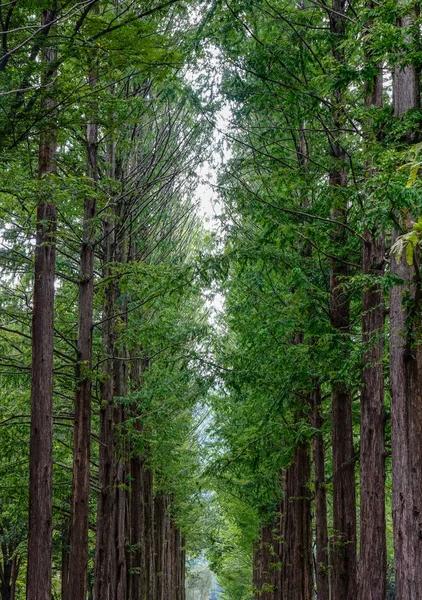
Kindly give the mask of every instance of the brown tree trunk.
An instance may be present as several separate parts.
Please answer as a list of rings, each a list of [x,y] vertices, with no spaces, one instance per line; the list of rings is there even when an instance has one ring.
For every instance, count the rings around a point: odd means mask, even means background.
[[[293,461],[287,470],[285,475],[281,539],[281,560],[282,566],[281,571],[282,593],[282,600],[311,600],[313,591],[312,558],[311,500],[309,487],[310,475],[310,461],[308,443],[302,443],[296,448]]]
[[[352,416],[352,397],[347,385],[339,380],[332,383],[332,420],[333,486],[333,600],[354,600],[357,593],[356,528],[356,510]],[[333,157],[336,163],[329,177],[329,182],[333,197],[332,219],[340,223],[333,232],[334,254],[340,257],[347,240],[346,230],[341,224],[346,223],[347,213],[347,201],[344,193],[347,186],[345,160],[345,153],[338,138],[341,134],[344,118],[342,111],[343,101],[342,91],[339,87],[334,93],[333,130],[330,141]],[[348,275],[347,263],[333,258],[331,263],[330,284],[331,293],[330,312],[330,322],[340,341],[349,334],[350,326],[349,301],[345,286]],[[344,63],[343,39],[345,34],[345,0],[332,0],[332,10],[330,14],[330,28],[333,39],[333,56],[338,64]]]
[[[164,526],[165,500],[161,495],[154,498],[154,532],[156,552],[155,557],[155,595],[154,600],[164,600],[163,593],[163,587],[164,559],[163,555],[164,539]]]
[[[19,558],[15,555],[13,558],[12,566],[11,585],[11,589],[10,600],[15,600],[16,596],[16,586],[18,578],[20,566],[20,558]]]
[[[146,544],[144,527],[145,519],[145,507],[143,495],[143,475],[144,467],[143,460],[138,456],[132,456],[130,460],[130,487],[128,511],[128,530],[129,540],[127,557],[128,575],[127,591],[129,600],[142,600],[143,596],[144,588],[143,582],[145,577],[146,567],[144,556]]]
[[[113,525],[114,531],[112,540],[111,557],[111,600],[126,600],[127,568],[126,562],[127,504],[128,495],[126,490],[127,458],[126,440],[122,434],[126,415],[123,399],[127,397],[128,388],[127,357],[126,348],[115,345],[113,352],[115,358],[113,370],[114,380],[114,408],[113,415],[115,438],[114,437],[113,468],[114,475],[113,492],[115,496],[114,505]],[[126,233],[118,226],[116,231],[115,260],[120,265],[126,264],[128,260],[128,243],[126,239]],[[120,282],[117,278],[114,288],[114,305],[119,313],[121,322],[126,323],[127,319],[127,297],[121,294]],[[124,203],[118,203],[116,207],[116,223],[121,223],[124,213]]]
[[[181,600],[186,600],[186,554],[185,545],[186,541],[183,535],[181,535],[181,554],[180,558],[181,566]]]
[[[385,501],[385,435],[384,380],[382,362],[384,347],[384,331],[385,309],[381,284],[376,283],[367,287],[363,293],[362,302],[363,313],[362,324],[362,336],[364,347],[362,359],[363,364],[361,400],[360,451],[360,535],[359,600],[384,600],[386,595],[386,578],[387,572]],[[385,257],[385,234],[377,232],[377,227],[366,231],[362,251],[362,269],[364,274],[381,277],[384,271]],[[366,83],[365,107],[383,107],[383,84],[382,71],[379,66],[371,81]],[[369,47],[365,57],[370,60],[372,51]],[[373,24],[368,23],[368,32]],[[371,0],[369,8],[374,8]]]
[[[1,584],[0,588],[1,594],[1,600],[14,600],[16,584],[19,570],[19,565],[18,558],[15,553],[18,545],[19,544],[13,541],[8,542],[4,540],[1,544],[2,554],[2,564],[0,568],[0,574]]]
[[[363,293],[363,314],[362,327],[364,347],[361,400],[360,455],[360,545],[359,596],[360,600],[384,600],[386,593],[386,532],[385,509],[385,451],[384,436],[385,420],[384,397],[384,381],[382,363],[384,344],[383,332],[385,308],[380,284],[374,284]],[[385,238],[382,233],[377,237],[368,233],[363,249],[363,270],[365,274],[382,275],[385,253]]]
[[[110,585],[112,528],[114,508],[114,495],[113,491],[114,481],[113,470],[114,420],[113,416],[114,410],[114,363],[112,359],[114,350],[114,287],[112,282],[110,265],[113,259],[114,229],[111,219],[107,218],[104,224],[104,242],[103,246],[104,278],[107,282],[105,293],[105,303],[103,313],[102,336],[103,346],[107,359],[104,364],[103,377],[101,384],[100,433],[99,468],[99,478],[100,492],[98,498],[96,538],[96,548],[94,574],[94,600],[112,600]]]
[[[276,563],[274,552],[274,543],[272,527],[268,525],[261,528],[259,539],[254,543],[254,555],[253,559],[254,565],[254,570],[253,581],[255,597],[256,600],[274,600],[277,596],[274,595],[274,568],[272,565]]]
[[[69,596],[68,597],[69,574],[69,559],[70,537],[70,518],[65,517],[65,520],[62,526],[61,553],[61,596],[62,600],[66,600]],[[65,500],[70,504],[71,498],[69,497]]]
[[[402,280],[402,284],[393,286],[390,295],[390,365],[393,501],[393,526],[397,598],[417,600],[422,598],[422,436],[422,347],[420,343],[420,250],[414,253],[414,264],[409,266],[405,256],[399,261],[393,256],[391,262],[391,272]],[[420,108],[419,72],[413,65],[397,67],[394,74],[394,112],[398,118],[410,109]],[[403,230],[411,226],[411,218],[406,213],[399,216]],[[405,15],[398,24],[404,28],[410,27],[413,19]],[[396,240],[400,232],[396,230],[392,232],[392,245]],[[412,132],[407,137],[412,141]]]
[[[154,535],[154,508],[153,485],[153,474],[152,469],[148,468],[144,470],[143,477],[144,517],[145,515],[144,528],[146,544],[144,551],[145,559],[145,567],[144,592],[142,600],[148,600],[155,597],[156,592],[155,587],[156,583],[155,570],[155,557],[156,541]]]
[[[26,596],[27,600],[51,600],[52,566],[52,487],[53,387],[54,311],[55,239],[57,217],[55,204],[50,199],[42,198],[37,208],[37,231],[36,236],[32,336],[31,420],[30,443],[29,520]],[[46,179],[56,174],[56,130],[54,125],[49,125],[41,135],[39,147],[39,178]],[[51,47],[44,50],[44,59],[47,65],[54,65],[56,58],[56,49]],[[54,86],[55,66],[46,67],[45,81],[53,80]],[[43,10],[41,22],[43,26],[51,21],[52,13],[48,10]],[[43,102],[47,112],[55,109],[55,103],[53,99],[48,98]]]
[[[95,220],[97,203],[95,193],[85,198],[84,207],[83,234],[80,267],[78,319],[78,357],[76,375],[73,463],[73,471],[70,538],[69,577],[67,597],[62,600],[85,600],[87,591],[88,544],[90,463],[92,371],[92,352],[94,297]],[[97,125],[90,122],[87,126],[87,175],[95,187],[98,175]],[[89,84],[92,89],[98,84],[98,73],[92,69],[89,74]],[[94,9],[95,14],[99,14],[99,8],[97,3]],[[95,103],[91,108],[94,116],[96,108]]]
[[[146,462],[147,449],[144,449],[144,455],[134,454],[132,450],[128,468],[131,476],[128,509],[128,524],[129,546],[127,554],[128,572],[128,600],[147,600],[154,597],[154,558],[153,511],[154,507],[153,496],[153,480],[152,473]],[[148,361],[140,361],[134,358],[132,362],[132,384],[137,388],[142,387],[143,373],[148,367]],[[134,405],[131,409],[131,416],[135,419],[134,426],[141,436],[144,431],[138,407]]]
[[[356,509],[354,467],[354,456],[352,422],[352,400],[350,391],[345,383],[335,382],[332,385],[332,442],[333,464],[333,556],[332,560],[333,568],[333,600],[353,600],[357,594],[356,561]],[[347,334],[349,329],[349,303],[343,286],[347,271],[343,264],[333,261],[331,275],[331,324],[341,334]],[[344,218],[343,214],[333,210],[333,217],[337,220]]]
[[[314,479],[315,508],[316,546],[316,582],[317,596],[318,600],[329,600],[330,596],[330,582],[328,538],[327,508],[326,489],[325,466],[325,453],[323,436],[321,432],[323,421],[321,414],[321,390],[319,385],[316,385],[311,395],[312,419],[312,425],[318,432],[314,435],[312,443],[313,447]]]
[[[171,501],[170,497],[160,495],[155,497],[154,502],[154,532],[155,562],[154,566],[155,580],[156,581],[153,592],[149,597],[152,600],[184,600],[185,592],[184,586],[185,576],[184,572],[185,568],[185,554],[182,542],[181,534],[169,512]]]

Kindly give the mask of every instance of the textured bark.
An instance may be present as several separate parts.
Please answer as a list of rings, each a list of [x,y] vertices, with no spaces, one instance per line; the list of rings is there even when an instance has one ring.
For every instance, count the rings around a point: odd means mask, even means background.
[[[5,540],[1,543],[2,561],[0,572],[1,585],[0,586],[1,600],[15,600],[16,583],[19,572],[19,560],[15,552],[18,546],[19,542],[15,540],[5,541]]]
[[[61,554],[61,599],[65,600],[69,598],[68,593],[69,587],[69,560],[70,538],[70,519],[66,518],[62,526]],[[69,497],[65,500],[70,504],[71,498]]]
[[[320,388],[317,384],[311,395],[312,419],[312,426],[319,432],[314,435],[312,444],[313,448],[314,478],[315,509],[316,547],[316,566],[315,571],[317,595],[318,600],[329,600],[330,596],[330,579],[329,562],[328,539],[327,504],[326,494],[325,463],[325,453],[323,436],[320,431],[323,424],[323,420],[321,414],[321,392]]]
[[[363,314],[362,323],[362,336],[364,347],[362,359],[363,365],[361,399],[360,452],[360,533],[359,600],[384,600],[386,595],[386,577],[387,573],[385,499],[385,399],[384,380],[382,362],[384,347],[384,330],[385,310],[382,287],[379,283],[372,284],[363,292],[362,303]],[[379,277],[383,276],[385,261],[385,235],[374,229],[366,231],[362,251],[362,269],[364,274]],[[383,107],[383,86],[382,71],[380,67],[373,76],[372,81],[367,81],[365,103],[366,107]],[[371,59],[371,48],[367,52],[367,60]],[[368,7],[373,8],[371,1]]]
[[[164,600],[163,591],[164,557],[164,521],[166,506],[164,497],[160,496],[154,497],[154,532],[156,552],[155,557],[155,596],[154,600]]]
[[[421,443],[422,435],[422,347],[413,343],[420,337],[419,308],[420,281],[413,282],[415,275],[415,268],[407,265],[405,258],[399,263],[393,258],[391,267],[394,274],[403,280],[403,285],[394,286],[390,295],[390,362],[393,498],[393,523],[397,598],[417,600],[422,598],[422,449]],[[410,309],[405,296],[409,296],[415,305]],[[397,237],[397,232],[393,232],[392,243]],[[415,257],[419,268],[419,257]]]
[[[332,436],[333,458],[333,526],[334,530],[333,539],[333,600],[340,600],[344,599],[353,600],[357,594],[356,582],[356,508],[354,470],[354,455],[352,429],[352,404],[351,395],[345,384],[335,383],[332,386]],[[346,304],[345,300],[340,297],[338,302]],[[339,280],[335,279],[337,286]]]
[[[384,345],[384,320],[385,308],[380,284],[375,284],[363,293],[363,314],[362,327],[364,348],[363,359],[364,368],[362,375],[360,445],[360,543],[359,598],[363,600],[384,600],[386,593],[386,532],[385,509],[385,447],[384,438],[385,420],[384,397],[384,380],[382,364]],[[376,238],[369,232],[366,237],[367,241],[363,248],[363,273],[381,276],[383,270],[385,251],[385,239],[383,233]]]
[[[84,204],[83,236],[80,263],[79,300],[78,309],[78,357],[76,371],[76,377],[73,460],[73,471],[70,540],[69,573],[68,596],[62,600],[85,600],[87,591],[88,545],[89,510],[90,456],[91,425],[92,367],[92,352],[94,297],[95,220],[97,204],[95,194],[86,198]],[[87,162],[86,171],[94,187],[98,177],[97,124],[89,123],[87,127]],[[98,81],[98,73],[92,69],[89,74],[89,86],[94,89]],[[99,8],[97,3],[94,8],[95,15],[99,13]],[[92,107],[93,115],[97,105]]]
[[[171,505],[171,499],[167,496],[160,495],[155,497],[154,502],[154,527],[155,549],[156,547],[154,568],[156,585],[154,587],[153,594],[149,597],[154,600],[184,600],[185,596],[185,555],[183,539],[180,531],[169,512]]]
[[[333,560],[333,600],[353,600],[357,594],[356,559],[356,512],[353,435],[352,426],[352,399],[350,391],[344,382],[332,382],[332,431],[333,465]],[[331,324],[340,336],[347,335],[350,327],[349,302],[344,286],[348,273],[347,265],[333,259],[331,269]],[[330,180],[331,186],[345,187],[345,172],[331,174]],[[336,247],[341,248],[345,243],[345,228],[338,226],[335,236]],[[341,222],[345,222],[345,209],[332,209],[332,218]]]
[[[127,556],[128,574],[127,592],[129,600],[142,600],[145,589],[143,582],[147,570],[144,558],[144,552],[146,544],[144,525],[145,521],[145,507],[143,495],[143,480],[144,464],[142,459],[136,455],[130,458],[130,488],[128,513],[128,540],[129,544]],[[139,424],[136,422],[135,427]]]
[[[391,272],[402,280],[402,284],[393,287],[390,294],[390,365],[393,501],[393,526],[397,598],[417,600],[422,598],[422,462],[422,352],[420,328],[420,250],[414,252],[414,264],[409,266],[404,255],[400,261],[393,257],[391,263]],[[398,118],[409,110],[420,107],[419,72],[412,64],[403,68],[397,67],[394,74],[394,112]],[[411,226],[411,217],[405,212],[398,217],[404,230]],[[399,25],[406,28],[412,24],[412,16],[403,17]],[[392,234],[392,244],[396,241],[400,231],[395,230]],[[412,132],[407,137],[412,141]]]
[[[151,469],[144,469],[143,476],[143,491],[144,513],[144,525],[145,539],[144,558],[145,564],[144,583],[143,588],[144,592],[142,600],[148,600],[155,597],[156,592],[155,588],[156,584],[155,571],[155,557],[156,541],[154,537],[154,508],[153,485],[153,474]]]
[[[57,218],[55,204],[49,199],[42,199],[37,208],[37,230],[36,235],[32,337],[31,417],[30,446],[29,517],[28,550],[26,593],[27,600],[51,600],[52,566],[52,493],[53,383],[54,317],[55,234]],[[40,137],[39,152],[39,177],[44,178],[56,174],[56,131],[54,126],[50,124]],[[56,48],[45,48],[44,59],[48,66],[56,62]],[[45,9],[42,13],[42,26],[51,21],[52,13]],[[44,106],[47,111],[54,110],[55,101],[48,98],[44,102]],[[54,66],[47,67],[45,77],[46,82],[54,77]]]
[[[146,447],[142,456],[138,454],[131,452],[128,468],[131,476],[128,509],[128,529],[129,543],[127,551],[128,579],[128,588],[127,592],[129,600],[147,600],[154,597],[154,544],[153,525],[154,521],[153,478],[152,472],[149,468],[147,462],[148,449]],[[145,370],[149,368],[149,361],[132,358],[131,381],[135,389],[141,388]],[[142,416],[137,405],[132,405],[131,410],[131,417],[135,418],[134,425],[139,434],[143,434]]]
[[[345,383],[336,381],[332,385],[332,424],[333,478],[333,600],[354,600],[357,594],[356,527],[356,509],[352,420],[352,399],[350,391]],[[342,91],[339,87],[334,93],[333,132],[330,142],[335,163],[329,177],[333,198],[331,217],[340,224],[335,226],[333,236],[334,254],[340,257],[347,241],[346,229],[341,224],[347,222],[347,203],[344,191],[347,185],[344,151],[338,138],[341,134],[344,118],[342,111],[343,101]],[[349,334],[350,324],[349,299],[344,287],[348,274],[347,264],[333,258],[331,263],[330,282],[331,297],[330,304],[330,322],[339,339]],[[333,57],[340,65],[345,59],[342,43],[345,32],[345,0],[332,0],[333,10],[330,14],[330,27],[333,38]]]
[[[111,544],[111,600],[126,600],[127,585],[126,543],[127,509],[128,494],[126,488],[127,480],[127,451],[125,438],[122,434],[126,416],[123,400],[127,397],[128,388],[127,353],[125,346],[115,346],[113,350],[114,362],[113,372],[114,382],[114,401],[113,420],[114,426],[113,471],[114,475],[113,490],[114,497],[113,534]],[[121,265],[126,264],[128,260],[128,244],[125,231],[118,226],[116,230],[115,261]],[[127,319],[127,297],[121,294],[119,279],[116,278],[114,288],[114,305],[117,310],[121,322],[126,323]],[[125,207],[123,203],[118,203],[115,208],[116,224],[123,221]]]
[[[41,203],[37,209],[37,228],[35,258],[34,300],[32,326],[32,350],[31,413],[30,472],[29,528],[28,551],[27,599],[50,600],[51,572],[52,516],[52,441],[53,379],[54,293],[55,249],[56,207],[51,203]]]
[[[111,220],[107,218],[104,225],[103,259],[105,266],[103,276],[108,282],[105,293],[105,303],[103,313],[102,335],[103,347],[108,358],[104,364],[101,388],[100,429],[99,473],[100,492],[98,497],[95,564],[94,573],[94,600],[111,600],[110,589],[112,523],[114,500],[113,487],[114,483],[113,468],[114,422],[113,418],[114,378],[113,374],[114,364],[112,359],[114,348],[114,329],[113,325],[114,305],[114,288],[110,279],[110,266],[113,256],[113,233],[114,229]]]
[[[261,528],[259,539],[255,542],[254,546],[253,565],[254,563],[253,574],[253,583],[255,598],[257,600],[272,600],[277,597],[275,594],[275,577],[274,566],[277,562],[275,555],[274,541],[272,527],[268,525]]]
[[[308,444],[303,443],[296,448],[293,461],[285,475],[281,539],[281,566],[282,600],[311,600],[313,589],[312,562],[311,502],[309,486],[310,474],[310,461]]]
[[[420,107],[420,72],[411,64],[403,67],[399,66],[395,68],[393,81],[394,83],[393,89],[394,99],[394,115],[399,117],[409,110]],[[411,27],[415,18],[409,14],[399,19],[397,25],[404,29]],[[410,141],[414,138],[409,131]],[[414,3],[416,9],[418,3]]]

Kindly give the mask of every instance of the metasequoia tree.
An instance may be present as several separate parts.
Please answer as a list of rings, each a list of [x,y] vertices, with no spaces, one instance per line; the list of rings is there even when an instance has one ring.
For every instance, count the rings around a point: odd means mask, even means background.
[[[419,248],[410,246],[411,261],[407,252],[401,256],[393,255],[390,270],[398,279],[390,292],[390,373],[393,497],[393,516],[396,586],[398,598],[420,598],[422,594],[421,555],[420,551],[421,541],[421,508],[422,474],[420,468],[420,438],[422,431],[421,384],[422,357],[420,343],[420,282],[419,267],[420,263]],[[406,114],[420,107],[420,95],[419,70],[413,63],[404,65],[399,62],[394,71],[394,117],[405,118]],[[392,233],[392,245],[396,242],[401,232],[411,228],[414,216],[412,211],[405,208],[397,216],[397,224]],[[412,42],[412,36],[417,34],[413,25],[416,12],[400,16],[398,24],[402,31],[404,47]],[[410,126],[404,137],[411,143],[417,135]]]
[[[69,546],[68,580],[63,588],[65,598],[86,598],[87,588],[89,505],[91,430],[92,360],[92,353],[94,318],[94,267],[96,234],[95,221],[97,209],[96,184],[98,177],[98,126],[95,122],[98,105],[94,102],[88,107],[89,119],[86,134],[86,173],[91,182],[92,191],[88,190],[84,202],[83,235],[80,259],[80,274],[78,304],[78,329],[74,429],[73,452],[73,474]],[[88,75],[89,85],[94,94],[98,79],[97,67],[93,56],[94,63],[90,66]],[[95,4],[92,10],[95,15],[99,14],[99,5]]]
[[[362,273],[376,280],[368,284],[362,295],[362,339],[364,347],[363,355],[362,386],[360,401],[361,412],[360,433],[360,531],[359,598],[363,600],[368,597],[383,599],[386,594],[386,572],[387,566],[385,500],[385,392],[383,367],[385,306],[382,286],[379,280],[384,273],[386,249],[385,232],[380,230],[380,222],[376,222],[366,226],[362,248]],[[371,27],[374,23],[370,21],[367,24],[367,46],[365,50],[365,56],[371,75],[365,85],[365,106],[369,111],[383,107],[383,77],[381,64],[371,49]],[[376,132],[371,131],[372,119],[370,116],[367,123],[369,144],[376,142]],[[370,162],[367,167],[369,181],[374,172]],[[373,10],[374,6],[370,1],[368,7]]]
[[[352,394],[347,382],[335,381],[332,385],[332,437],[333,459],[333,600],[356,597],[357,589],[356,536],[356,513],[354,459],[352,420]],[[333,166],[330,170],[329,176],[330,190],[332,197],[331,219],[337,223],[333,233],[333,256],[330,271],[330,322],[339,337],[346,340],[350,332],[350,307],[348,295],[345,285],[349,272],[349,267],[343,259],[342,249],[346,247],[348,233],[344,225],[347,221],[347,182],[346,155],[342,145],[341,132],[344,125],[344,91],[337,85],[333,96],[332,133],[329,139],[333,158]],[[342,44],[345,36],[346,4],[345,0],[333,0],[331,10],[329,10],[330,30],[333,40],[332,52],[335,68],[341,68],[345,60]]]
[[[52,562],[52,546],[53,458],[52,454],[53,432],[53,367],[54,321],[55,240],[57,216],[52,181],[56,173],[57,132],[53,120],[55,101],[51,94],[55,75],[56,47],[48,46],[43,49],[45,70],[43,82],[48,85],[43,107],[51,112],[44,126],[45,130],[41,133],[39,145],[39,158],[40,198],[37,209],[37,226],[35,256],[32,331],[31,419],[30,455],[29,515],[27,585],[27,598],[48,600],[51,596]],[[52,12],[46,9],[42,13],[41,24],[46,25],[51,19]]]

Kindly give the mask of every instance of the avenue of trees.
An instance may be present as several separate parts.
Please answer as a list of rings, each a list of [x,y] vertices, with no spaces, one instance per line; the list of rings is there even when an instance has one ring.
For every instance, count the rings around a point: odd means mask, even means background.
[[[421,287],[422,193],[421,26],[420,3],[414,0],[117,0],[0,0],[0,373],[2,394],[0,424],[0,600],[180,600],[209,593],[225,600],[422,600],[422,358]],[[208,160],[217,172],[212,184],[221,208],[213,231],[204,229],[196,209],[199,174]],[[217,316],[212,306],[216,292],[225,300]]]

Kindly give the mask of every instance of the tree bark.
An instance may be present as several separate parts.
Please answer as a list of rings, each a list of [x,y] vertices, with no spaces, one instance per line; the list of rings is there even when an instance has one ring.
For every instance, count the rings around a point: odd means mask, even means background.
[[[360,600],[384,600],[386,593],[386,532],[385,509],[385,449],[384,436],[385,420],[384,397],[384,380],[382,364],[384,345],[384,337],[383,333],[385,308],[380,284],[374,284],[363,293],[363,312],[362,329],[364,346],[361,400],[360,453],[360,545],[359,596]],[[382,275],[385,253],[385,238],[382,233],[377,237],[371,233],[366,234],[367,243],[363,246],[363,270],[365,274]]]
[[[274,569],[271,565],[277,562],[274,557],[274,543],[272,527],[268,525],[261,527],[259,539],[254,543],[254,553],[253,560],[254,564],[253,577],[253,583],[255,598],[257,600],[273,600],[278,596],[275,596],[274,583]]]
[[[107,217],[104,224],[103,258],[104,264],[103,277],[107,281],[105,293],[105,303],[103,311],[102,338],[106,359],[103,370],[103,378],[101,385],[100,432],[99,473],[100,492],[98,497],[95,564],[94,573],[94,600],[111,600],[111,590],[110,586],[112,526],[112,516],[114,512],[114,500],[113,487],[114,483],[113,470],[114,424],[113,414],[114,408],[113,402],[114,396],[114,363],[112,359],[114,350],[114,287],[112,282],[110,265],[113,259],[114,235],[114,228],[111,218]]]
[[[72,518],[70,532],[69,581],[67,595],[63,600],[85,600],[87,591],[88,547],[90,466],[92,371],[92,356],[94,293],[95,224],[97,200],[94,192],[84,200],[83,237],[80,264],[78,319],[78,358],[76,372],[73,463],[72,501],[71,508]],[[96,123],[88,123],[86,145],[86,171],[94,189],[98,176],[98,149],[97,145],[98,129]],[[94,69],[89,72],[89,86],[94,89],[98,82],[98,72]],[[91,108],[92,117],[96,113],[97,106],[95,102]],[[94,13],[99,14],[98,2],[94,7]]]
[[[386,595],[387,558],[386,541],[385,497],[385,394],[382,361],[384,349],[384,331],[385,309],[381,283],[374,283],[364,290],[362,300],[362,337],[364,348],[362,358],[363,369],[362,374],[360,438],[360,535],[359,600],[384,600]],[[385,254],[385,236],[383,232],[379,233],[376,227],[371,230],[367,227],[362,250],[362,269],[364,274],[380,277],[384,274]],[[381,68],[379,65],[372,79],[366,82],[365,107],[383,107],[383,81]],[[366,57],[368,61],[371,57],[371,48],[367,48]],[[373,9],[373,3],[369,1],[369,7]],[[368,23],[368,32],[373,24]]]
[[[345,382],[334,381],[332,385],[332,427],[333,473],[333,600],[354,600],[357,593],[356,528],[356,510],[352,416],[352,396]],[[336,255],[340,255],[347,242],[346,228],[341,224],[346,223],[347,213],[347,201],[344,192],[347,186],[345,159],[345,153],[338,138],[341,134],[344,117],[342,113],[343,101],[343,93],[340,87],[334,91],[333,129],[334,133],[329,137],[335,164],[328,179],[333,196],[333,206],[331,212],[331,218],[340,224],[334,227],[333,240]],[[330,284],[331,295],[330,308],[330,321],[340,340],[349,334],[350,326],[350,315],[349,300],[345,287],[348,274],[348,265],[333,258],[331,263]],[[345,59],[342,43],[345,33],[345,0],[333,0],[330,16],[330,28],[333,39],[333,56],[338,64],[344,63]]]
[[[313,591],[312,560],[311,498],[308,486],[310,479],[310,461],[308,443],[302,443],[296,448],[293,461],[286,471],[281,534],[281,566],[282,600],[311,600]]]
[[[32,358],[31,403],[29,507],[28,559],[27,568],[26,596],[27,600],[50,600],[52,580],[52,494],[53,382],[54,317],[55,237],[57,219],[56,206],[50,199],[42,198],[37,208],[37,229],[36,236],[33,311],[32,324]],[[46,130],[41,134],[39,148],[39,178],[46,179],[56,174],[56,126],[49,122]],[[50,47],[44,50],[44,59],[47,65],[44,79],[54,85],[56,55],[56,48]],[[42,10],[41,25],[51,22],[52,14],[50,10]],[[43,101],[46,111],[54,111],[55,101],[50,96]]]
[[[332,387],[332,442],[333,464],[333,556],[332,560],[333,568],[333,600],[353,600],[356,596],[357,590],[356,565],[356,509],[354,467],[354,456],[352,422],[352,399],[350,391],[344,382],[333,382]],[[344,265],[333,261],[331,275],[331,324],[341,334],[347,334],[349,329],[349,303],[343,286],[347,271]],[[344,214],[333,210],[333,217],[337,220],[344,218]]]
[[[392,257],[391,270],[394,275],[401,279],[402,283],[393,287],[390,294],[390,372],[393,494],[393,528],[397,598],[417,600],[422,598],[422,444],[422,352],[420,328],[420,250],[414,252],[414,264],[409,266],[404,255],[400,261]],[[394,115],[400,117],[409,110],[420,107],[419,73],[415,66],[408,64],[405,68],[396,67],[394,75]],[[406,212],[398,216],[404,230],[411,226],[411,218]],[[398,22],[402,28],[410,28],[413,22],[412,15],[407,15]],[[396,229],[392,234],[392,245],[401,232]],[[410,131],[407,137],[411,143],[414,137]]]
[[[152,472],[147,465],[147,448],[142,456],[132,451],[128,467],[131,475],[128,509],[128,523],[129,549],[127,553],[128,573],[128,600],[147,600],[154,597],[154,560],[153,511],[154,507],[153,496],[153,481]],[[149,364],[147,360],[138,361],[135,357],[132,362],[132,384],[139,389],[142,385],[144,371],[148,368]],[[143,432],[142,417],[137,406],[133,404],[131,417],[135,419],[134,426],[141,436]]]
[[[0,585],[1,596],[1,600],[15,600],[15,595],[16,583],[19,571],[19,563],[17,555],[15,553],[19,543],[15,540],[8,541],[4,540],[1,544],[2,556],[2,565],[0,571],[1,587]]]
[[[312,443],[313,447],[314,477],[315,510],[316,544],[316,582],[317,596],[318,600],[329,600],[330,596],[330,581],[328,539],[327,504],[326,493],[325,462],[325,453],[323,436],[321,432],[323,421],[321,414],[321,390],[319,385],[316,385],[311,395],[312,417],[312,425],[318,432],[314,435]]]

